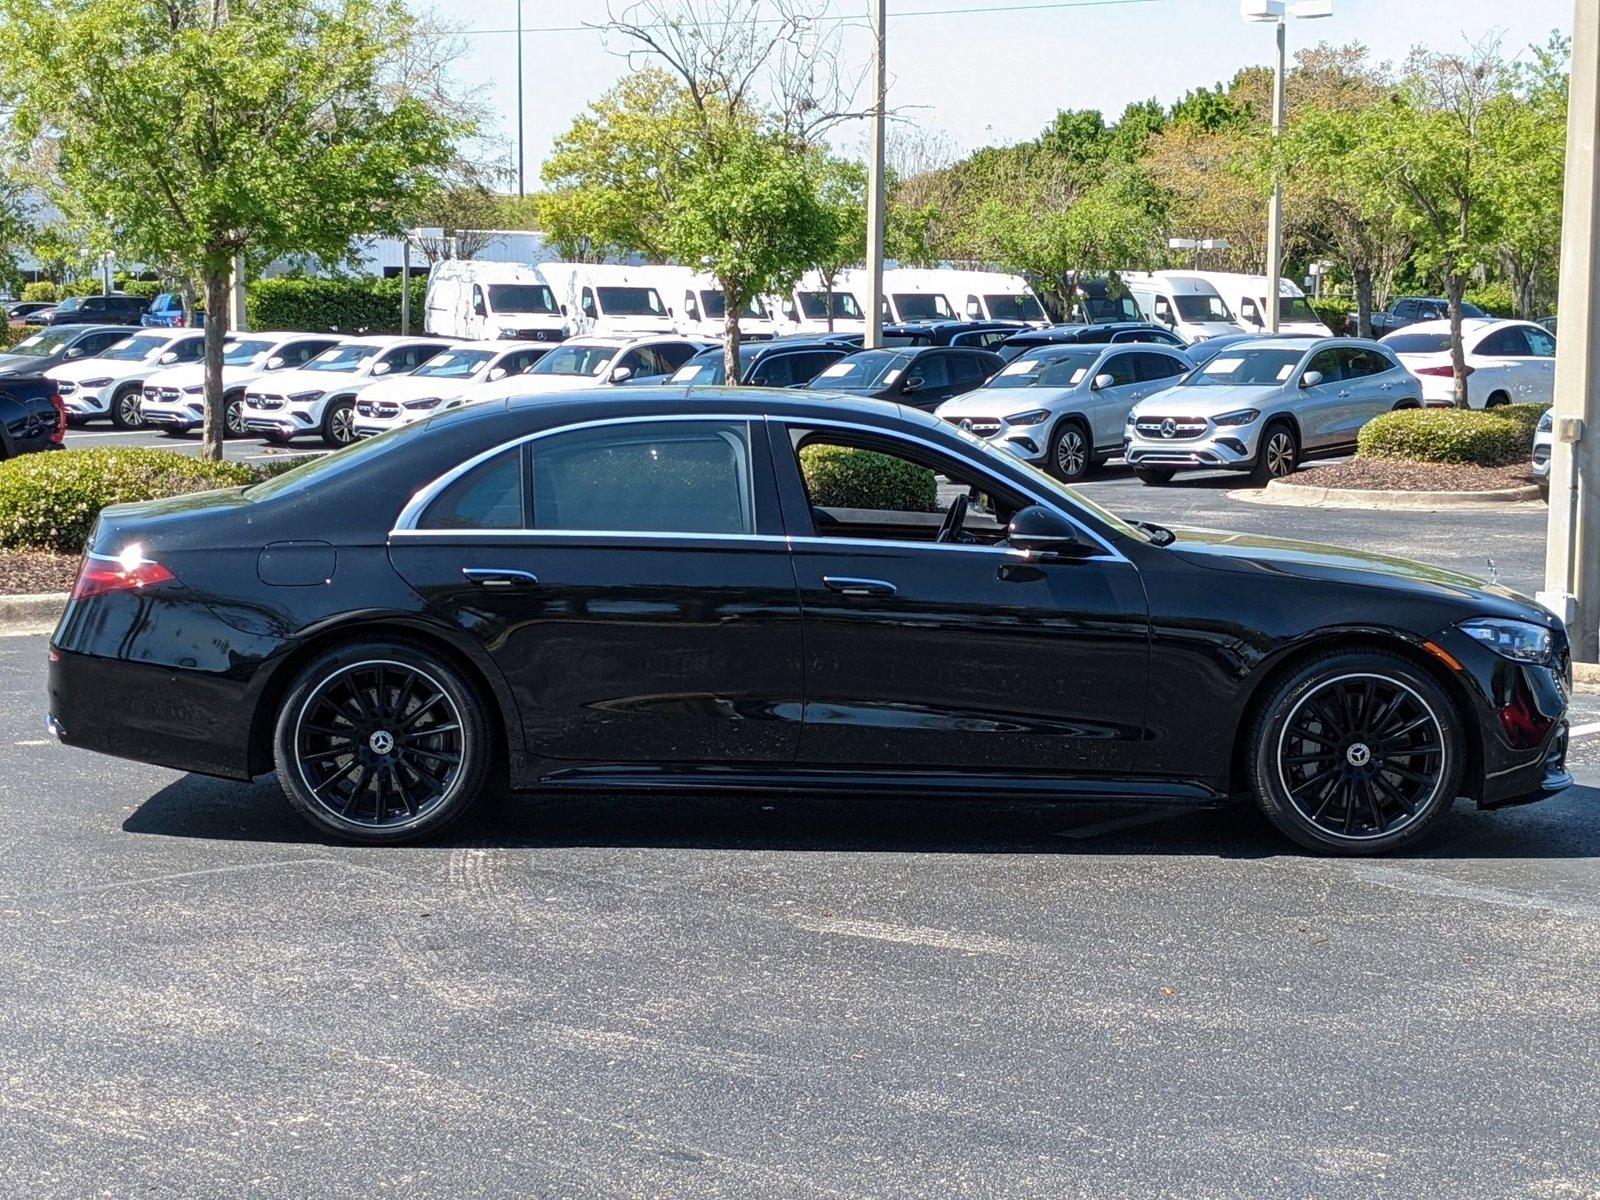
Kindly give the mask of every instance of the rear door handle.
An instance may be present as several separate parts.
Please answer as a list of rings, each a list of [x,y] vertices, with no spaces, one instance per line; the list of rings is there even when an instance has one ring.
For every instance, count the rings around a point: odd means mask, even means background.
[[[1346,388],[1345,390],[1341,390],[1337,393],[1339,397],[1344,398],[1349,397],[1351,393]]]
[[[829,591],[848,596],[871,597],[887,597],[897,593],[896,585],[886,581],[862,578],[826,576],[822,578],[824,585]]]
[[[495,589],[506,589],[538,586],[538,579],[533,573],[523,570],[503,568],[463,568],[462,573],[467,580],[476,586]]]

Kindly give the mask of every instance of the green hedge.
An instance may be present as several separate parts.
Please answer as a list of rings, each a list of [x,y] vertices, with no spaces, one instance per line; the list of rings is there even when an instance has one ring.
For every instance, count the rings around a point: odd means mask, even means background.
[[[100,448],[29,455],[0,463],[0,547],[42,549],[68,553],[81,552],[96,517],[104,506],[250,483],[260,478],[260,473],[239,463],[209,462],[173,451],[150,448]]]
[[[8,324],[0,326],[0,351],[8,349],[36,333],[40,332],[43,326],[33,325],[12,326]]]
[[[345,332],[399,333],[401,320],[400,278],[317,278],[288,276],[257,280],[247,287],[247,309],[252,328],[270,330],[337,330]],[[411,279],[411,331],[420,332],[423,328],[426,268]]]
[[[1308,299],[1308,302],[1318,317],[1334,334],[1343,335],[1346,328],[1347,320],[1355,314],[1356,308],[1354,301],[1336,297],[1327,297],[1320,299]]]
[[[1465,464],[1489,467],[1509,465],[1525,460],[1529,454],[1534,426],[1520,415],[1507,416],[1510,407],[1484,411],[1447,408],[1413,409],[1382,414],[1364,425],[1358,436],[1358,456],[1363,457],[1449,464]]]
[[[61,290],[56,283],[46,280],[27,283],[23,286],[20,298],[24,301],[33,301],[54,303],[61,298]]]
[[[901,459],[860,449],[820,444],[802,447],[800,462],[812,504],[822,507],[856,508],[892,511],[938,512],[937,486],[934,472]]]

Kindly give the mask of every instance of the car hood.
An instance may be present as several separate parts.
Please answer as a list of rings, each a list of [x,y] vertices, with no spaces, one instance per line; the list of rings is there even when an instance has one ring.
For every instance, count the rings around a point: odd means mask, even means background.
[[[1036,409],[1049,407],[1078,391],[1077,387],[1027,387],[1023,388],[980,388],[944,402],[935,411],[940,417],[963,416],[1002,416],[1024,413]]]
[[[1561,628],[1557,618],[1531,599],[1509,588],[1465,574],[1393,556],[1290,539],[1184,527],[1172,529],[1177,539],[1167,548],[1197,566],[1221,570],[1264,571],[1326,581],[1405,590],[1432,597],[1458,600],[1478,615],[1503,616]]]
[[[536,374],[528,373],[496,381],[483,392],[487,396],[519,396],[591,389],[605,385],[603,377],[579,375]]]
[[[1231,411],[1263,404],[1277,396],[1281,390],[1280,384],[1177,387],[1166,388],[1138,402],[1133,409],[1134,414],[1149,414],[1208,417]]]
[[[64,360],[58,357],[19,355],[0,355],[0,375],[22,375],[41,374],[63,364]]]
[[[261,385],[262,389],[272,394],[293,394],[297,392],[316,390],[325,392],[337,387],[347,386],[352,382],[371,378],[366,375],[352,372],[313,371],[299,370],[280,370],[252,381]]]
[[[203,385],[205,377],[204,364],[183,364],[164,368],[147,377],[146,385],[152,387],[169,387],[182,388]],[[258,368],[246,365],[223,365],[222,376],[224,388],[252,382],[264,373]]]
[[[152,363],[133,360],[109,360],[91,358],[68,361],[49,368],[48,374],[53,379],[69,382],[79,382],[88,378],[105,377],[120,378],[150,370]]]
[[[423,397],[452,398],[473,384],[481,381],[479,377],[458,378],[420,377],[408,376],[384,377],[358,392],[358,399],[369,401],[381,401],[402,402]]]

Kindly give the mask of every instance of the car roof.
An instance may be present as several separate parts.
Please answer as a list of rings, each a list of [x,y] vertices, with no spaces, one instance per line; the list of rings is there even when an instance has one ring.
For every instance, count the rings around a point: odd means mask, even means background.
[[[1392,331],[1388,336],[1413,333],[1449,333],[1452,323],[1447,319],[1436,319],[1411,324]],[[1531,324],[1526,322],[1495,318],[1476,318],[1463,316],[1462,321],[1462,331],[1479,331],[1495,326]]]
[[[1344,347],[1369,349],[1376,347],[1377,343],[1370,340],[1350,337],[1319,336],[1312,334],[1280,334],[1254,337],[1230,344],[1230,350],[1258,349],[1298,349],[1303,353],[1313,350]],[[1284,343],[1297,343],[1290,347]]]
[[[434,342],[443,345],[454,344],[454,339],[433,335],[418,334],[420,335],[372,335],[350,336],[341,338],[341,344],[383,347],[405,344]]]

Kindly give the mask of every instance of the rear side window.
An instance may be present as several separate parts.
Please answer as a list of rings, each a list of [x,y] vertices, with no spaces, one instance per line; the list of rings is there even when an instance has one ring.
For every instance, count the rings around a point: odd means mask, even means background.
[[[1493,356],[1510,357],[1528,357],[1530,353],[1527,340],[1519,327],[1506,327],[1494,331],[1480,341],[1475,349],[1476,353]]]
[[[1160,381],[1184,374],[1189,368],[1182,362],[1174,357],[1164,354],[1144,352],[1132,356],[1137,360],[1139,381]]]
[[[778,388],[787,387],[796,382],[792,369],[795,355],[774,355],[763,358],[757,365],[750,378],[752,385]]]
[[[514,447],[500,453],[468,471],[445,488],[425,510],[417,524],[420,529],[456,530],[517,529],[524,525],[523,451],[521,447]]]
[[[748,425],[742,422],[676,421],[613,425],[552,435],[534,442],[532,460],[534,529],[542,530],[738,535],[755,533],[754,494]]]
[[[820,350],[807,352],[789,356],[792,382],[796,384],[807,383],[828,366],[845,356],[843,351]]]
[[[908,378],[914,377],[920,379],[923,387],[934,388],[948,386],[951,381],[947,355],[939,353],[925,355],[905,370]]]

